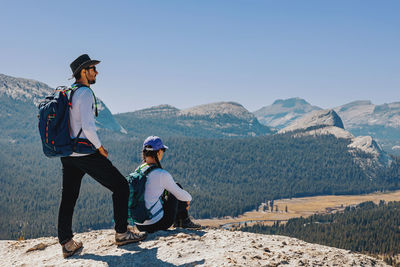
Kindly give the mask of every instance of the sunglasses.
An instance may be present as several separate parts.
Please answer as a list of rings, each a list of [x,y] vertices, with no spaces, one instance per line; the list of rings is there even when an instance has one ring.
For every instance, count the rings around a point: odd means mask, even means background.
[[[92,66],[92,67],[85,68],[86,70],[93,69],[96,73],[96,66]]]

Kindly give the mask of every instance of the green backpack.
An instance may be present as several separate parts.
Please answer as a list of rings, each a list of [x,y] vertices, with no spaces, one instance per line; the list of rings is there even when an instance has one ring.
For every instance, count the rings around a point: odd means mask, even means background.
[[[151,207],[148,210],[145,205],[144,195],[145,193],[145,187],[147,179],[147,175],[153,170],[159,168],[155,165],[151,165],[144,163],[136,169],[133,173],[129,174],[126,178],[128,182],[130,191],[128,205],[128,219],[133,223],[142,223],[146,220],[148,220],[158,215],[162,210],[162,208],[153,214],[150,212],[154,207],[157,203],[157,202]]]

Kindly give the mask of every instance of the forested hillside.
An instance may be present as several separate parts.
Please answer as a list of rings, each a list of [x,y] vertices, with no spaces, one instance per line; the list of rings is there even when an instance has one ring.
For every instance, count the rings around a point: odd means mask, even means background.
[[[325,194],[356,194],[382,190],[399,189],[399,164],[395,162],[389,170],[373,179],[369,178],[361,168],[353,162],[353,158],[347,149],[348,141],[329,136],[293,138],[288,135],[269,136],[241,139],[205,139],[183,138],[164,138],[165,143],[171,148],[166,152],[162,164],[193,196],[191,214],[196,218],[203,218],[229,215],[234,216],[256,207],[267,200],[290,197]],[[59,201],[61,194],[61,165],[59,159],[48,159],[43,155],[39,142],[25,144],[2,142],[0,153],[0,213],[0,239],[16,238],[21,235],[25,237],[35,237],[56,234],[56,224]],[[90,178],[85,177],[75,212],[74,221],[74,231],[82,231],[112,226],[112,211],[111,194]],[[141,139],[128,139],[127,137],[103,134],[102,139],[105,146],[109,150],[111,159],[124,175],[134,170],[140,162]]]
[[[276,224],[273,226],[257,225],[242,228],[240,230],[258,233],[282,235],[299,238],[308,242],[315,243],[347,249],[353,251],[376,255],[385,255],[385,260],[390,264],[396,264],[395,255],[400,254],[400,202],[390,202],[386,204],[383,200],[377,205],[372,202],[364,202],[355,207],[347,207],[343,213],[337,213],[325,215],[314,215],[307,218],[300,218],[290,219],[287,223],[282,225]]]

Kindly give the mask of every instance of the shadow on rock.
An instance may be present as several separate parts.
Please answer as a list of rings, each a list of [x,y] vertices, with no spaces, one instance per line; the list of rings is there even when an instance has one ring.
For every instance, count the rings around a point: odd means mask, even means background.
[[[154,240],[159,238],[162,237],[172,237],[180,233],[182,233],[193,236],[194,235],[201,237],[205,234],[206,234],[206,232],[201,230],[190,230],[182,228],[175,228],[177,229],[170,230],[158,231],[154,233],[148,234],[147,238],[144,241]]]
[[[89,253],[81,255],[77,255],[76,258],[87,260],[91,260],[104,263],[111,267],[116,266],[194,266],[204,264],[204,260],[190,262],[179,265],[172,264],[161,260],[157,258],[157,252],[158,248],[156,247],[150,249],[138,247],[137,243],[133,244],[125,245],[120,248],[128,252],[121,255],[122,256],[112,255],[98,255]],[[173,230],[159,231],[148,235],[146,239],[142,242],[158,239],[161,237],[169,237],[173,239],[177,234],[183,233],[192,236],[202,236],[207,232],[199,230],[191,230],[180,228],[178,228]]]
[[[112,255],[104,255],[86,254],[76,257],[82,259],[92,260],[108,264],[109,267],[126,266],[138,267],[141,266],[169,266],[167,267],[176,266],[195,266],[200,264],[204,264],[204,260],[197,261],[185,263],[181,265],[177,265],[173,264],[157,259],[157,248],[147,249],[142,249],[138,247],[135,247],[135,251],[138,251],[138,253],[125,253],[120,256]],[[130,251],[132,246],[128,246]]]

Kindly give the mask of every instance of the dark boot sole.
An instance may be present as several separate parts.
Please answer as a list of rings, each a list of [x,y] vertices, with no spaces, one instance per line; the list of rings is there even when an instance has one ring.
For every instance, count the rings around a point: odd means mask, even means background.
[[[194,228],[186,227],[181,227],[181,228],[189,230],[199,230],[202,228],[200,227],[192,227]]]
[[[144,236],[138,239],[132,240],[116,241],[115,240],[115,244],[118,246],[121,246],[132,243],[136,243],[145,239],[146,239],[146,236]]]

